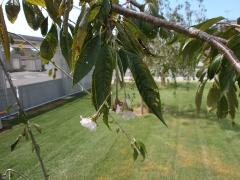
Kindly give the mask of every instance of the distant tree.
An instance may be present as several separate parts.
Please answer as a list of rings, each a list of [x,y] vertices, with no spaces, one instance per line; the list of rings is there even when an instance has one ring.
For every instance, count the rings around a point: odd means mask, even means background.
[[[194,72],[195,70],[196,64],[192,64],[185,61],[181,56],[180,50],[181,46],[178,42],[174,44],[169,44],[168,40],[165,39],[171,36],[171,32],[167,31],[164,29],[158,33],[160,34],[150,42],[150,47],[156,56],[149,56],[146,61],[151,71],[153,71],[155,75],[160,75],[161,79],[161,85],[165,85],[166,80],[165,77],[170,74],[176,84],[176,75],[180,75],[186,77],[194,76]],[[196,0],[195,3],[198,3],[198,9],[196,10],[192,9],[191,4],[188,0],[183,3],[178,3],[175,7],[171,7],[169,0],[163,0],[159,2],[160,4],[160,14],[170,20],[174,22],[183,24],[190,27],[194,23],[199,23],[205,20],[205,9],[202,0]]]

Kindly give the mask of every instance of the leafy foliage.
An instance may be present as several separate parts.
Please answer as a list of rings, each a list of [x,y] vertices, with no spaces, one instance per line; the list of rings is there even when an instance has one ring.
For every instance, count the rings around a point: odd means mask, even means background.
[[[73,39],[72,48],[72,53],[71,66],[74,69],[76,62],[78,59],[83,47],[85,40],[85,39],[87,36],[88,24],[89,8],[84,8],[81,12],[80,17],[81,21],[80,19],[79,26],[78,24],[75,28],[75,31]]]
[[[162,115],[161,104],[158,88],[152,76],[151,75],[149,70],[140,57],[132,53],[128,52],[126,52],[128,57],[128,61],[129,67],[132,73],[138,89],[140,94],[147,105],[158,118],[166,125],[166,124]]]
[[[108,119],[109,108],[111,105],[111,85],[113,70],[113,59],[111,50],[107,44],[103,44],[96,53],[98,52],[98,58],[96,62],[94,71],[92,77],[92,99],[96,110],[100,111],[100,113],[103,113],[103,121],[109,128]]]
[[[44,17],[41,11],[38,6],[34,5],[28,3],[27,1],[23,0],[22,5],[23,3],[23,9],[25,16],[26,19],[29,26],[34,30],[38,30],[38,29],[41,25],[44,20]]]
[[[10,49],[9,38],[5,22],[3,12],[2,5],[0,5],[0,37],[4,50],[5,56],[7,60],[10,60]]]
[[[19,135],[13,144],[11,144],[11,151],[15,150],[15,149],[17,145],[20,141],[22,137],[22,135]]]
[[[73,83],[75,84],[94,68],[92,88],[93,96],[93,104],[97,110],[105,101],[111,91],[111,84],[113,69],[121,73],[121,79],[124,80],[124,75],[129,67],[131,71],[139,91],[143,99],[153,113],[164,123],[161,108],[161,103],[158,88],[148,68],[143,60],[146,56],[149,66],[155,66],[159,70],[161,75],[169,73],[174,77],[179,73],[185,72],[192,73],[201,61],[203,64],[197,75],[201,83],[197,91],[195,100],[198,113],[201,106],[201,101],[205,85],[208,80],[213,80],[213,85],[208,94],[207,104],[210,110],[216,110],[218,117],[223,119],[228,114],[234,119],[236,110],[238,106],[236,81],[240,82],[239,75],[227,61],[224,55],[219,54],[218,50],[209,45],[205,41],[175,33],[167,28],[159,27],[151,23],[140,20],[135,17],[129,17],[121,16],[113,11],[111,4],[116,4],[120,2],[116,1],[105,0],[97,1],[80,1],[80,13],[77,21],[74,25],[69,22],[69,13],[72,11],[73,1],[49,0],[22,0],[22,6],[28,25],[35,30],[41,29],[41,33],[45,38],[42,43],[40,49],[40,55],[44,62],[48,63],[54,56],[59,42],[61,51],[73,75]],[[197,28],[209,34],[223,39],[224,43],[240,58],[239,47],[240,49],[240,42],[239,29],[232,27],[218,27],[216,24],[224,20],[224,17],[216,17],[192,26],[193,28]],[[175,8],[174,13],[170,14],[171,18],[163,12],[163,8],[159,3],[165,4],[154,0],[146,0],[144,4],[135,7],[131,6],[124,7],[163,19],[168,19],[190,25],[192,24],[192,13],[189,2],[185,2],[185,9],[188,14],[186,15],[187,21],[178,12],[184,7]],[[10,59],[10,51],[8,34],[1,8],[0,17],[0,34],[5,53],[7,59]],[[9,21],[14,23],[21,8],[19,0],[9,0],[5,7]],[[105,122],[107,122],[107,115],[110,104],[110,100],[109,104],[103,108]],[[48,33],[48,21],[50,17],[53,23]],[[44,16],[41,7],[46,9],[48,16]],[[158,46],[159,42],[165,46]],[[60,33],[56,30],[61,28]],[[175,53],[179,49],[179,54]],[[158,52],[156,48],[160,49]],[[161,63],[154,63],[157,61]]]
[[[93,103],[96,109],[99,109],[100,107],[105,101],[109,96],[111,91],[111,84],[113,69],[113,63],[112,54],[111,50],[108,45],[104,44],[104,45],[100,47],[98,55],[98,60],[96,61],[95,68],[93,74],[92,81],[93,79],[93,86],[92,90],[93,96]]]
[[[195,101],[197,113],[201,112],[200,111],[201,106],[202,102],[202,98],[204,89],[205,86],[207,81],[203,81],[202,84],[201,82],[197,90],[195,98]]]
[[[73,78],[74,78],[73,80],[74,84],[78,82],[92,69],[96,62],[99,58],[101,54],[101,48],[100,39],[98,35],[87,42],[80,55],[75,66],[75,68]]]
[[[14,23],[15,22],[20,11],[20,5],[19,0],[8,0],[8,1],[5,6],[6,13],[9,21],[12,23]]]
[[[72,48],[73,39],[70,33],[69,32],[65,33],[63,29],[61,29],[60,34],[60,45],[61,51],[66,61],[69,66],[71,65],[72,50],[71,46]]]
[[[53,24],[46,37],[43,41],[40,47],[40,54],[41,58],[45,61],[44,62],[48,63],[53,57],[55,53],[58,43],[58,37],[57,28],[55,24]]]
[[[44,36],[47,34],[48,30],[48,17],[46,17],[41,24],[41,28],[40,26],[41,30],[41,34]]]
[[[45,6],[45,1],[43,0],[26,0],[28,3],[39,6],[45,7],[46,5]]]
[[[207,98],[207,104],[209,111],[215,110],[217,107],[217,103],[221,93],[219,88],[217,84],[218,83],[213,83],[213,84],[208,93]]]
[[[135,162],[140,154],[141,155],[143,159],[143,161],[146,157],[147,151],[145,146],[143,142],[139,141],[136,141],[135,138],[133,142],[132,141],[133,154],[133,158]]]
[[[49,15],[55,23],[60,24],[61,20],[59,16],[59,10],[58,12],[60,4],[61,1],[57,0],[44,0],[45,2],[46,7]]]

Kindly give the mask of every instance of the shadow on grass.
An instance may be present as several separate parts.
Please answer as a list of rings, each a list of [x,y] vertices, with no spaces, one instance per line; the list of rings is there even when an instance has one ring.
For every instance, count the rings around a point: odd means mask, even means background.
[[[206,121],[207,125],[212,125],[217,123],[221,129],[225,130],[229,130],[233,131],[240,132],[240,125],[236,123],[233,126],[232,124],[232,120],[228,119],[229,118],[222,119],[218,119],[216,114],[211,112],[209,112],[206,110],[200,110],[202,111],[198,114],[196,113],[196,109],[191,107],[180,108],[176,106],[164,106],[163,111],[165,114],[169,114],[177,119],[177,118],[186,119],[198,120],[202,120],[204,119]],[[182,125],[188,126],[190,124],[187,122],[183,122]],[[202,128],[204,128],[203,126]]]

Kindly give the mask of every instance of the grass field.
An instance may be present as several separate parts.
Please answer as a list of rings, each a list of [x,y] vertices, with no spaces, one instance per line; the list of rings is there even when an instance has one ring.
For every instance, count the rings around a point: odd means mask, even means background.
[[[182,85],[177,89],[175,94],[173,88],[167,88],[161,89],[161,98],[164,105],[164,116],[169,127],[167,128],[158,120],[152,115],[147,115],[141,118],[136,118],[132,120],[124,120],[119,116],[115,116],[117,121],[132,135],[146,144],[148,155],[144,162],[140,158],[135,162],[133,161],[131,148],[128,141],[122,133],[116,133],[114,124],[112,127],[112,131],[108,130],[104,124],[99,121],[99,126],[96,132],[91,132],[79,125],[79,116],[92,115],[93,109],[88,96],[82,97],[33,118],[32,121],[38,123],[43,129],[42,134],[35,133],[38,142],[41,147],[42,155],[51,179],[57,180],[66,179],[72,180],[85,179],[101,179],[99,180],[117,179],[121,180],[128,179],[181,179],[185,180],[190,179],[220,179],[227,180],[240,179],[240,173],[239,169],[240,159],[240,129],[239,112],[236,118],[237,126],[232,129],[230,120],[217,120],[214,114],[210,114],[206,112],[205,99],[203,103],[203,110],[199,116],[196,115],[194,107],[194,96],[196,89],[196,85],[190,83],[189,87]],[[22,173],[32,179],[43,179],[35,155],[31,151],[31,145],[29,141],[24,140],[19,144],[14,152],[10,152],[10,145],[22,130],[23,125],[16,125],[10,130],[5,131],[0,134],[0,172],[8,168],[12,168]],[[138,95],[134,89],[130,89],[130,93],[136,95],[135,104],[140,102]]]

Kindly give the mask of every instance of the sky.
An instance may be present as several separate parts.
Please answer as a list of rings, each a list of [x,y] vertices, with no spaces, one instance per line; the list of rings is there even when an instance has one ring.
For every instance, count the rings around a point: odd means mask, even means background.
[[[239,16],[240,18],[240,0],[204,0],[204,5],[207,11],[206,14],[207,19],[219,16],[223,16],[231,20],[236,20]],[[41,34],[39,30],[37,31],[33,31],[27,24],[24,15],[22,9],[15,23],[11,24],[7,19],[6,17],[6,22],[8,31],[19,34],[35,36],[41,37]],[[75,9],[74,10],[70,16],[73,20],[77,18],[79,11]],[[184,2],[184,0],[170,0],[173,6],[177,4],[176,3],[180,2]],[[190,0],[191,4],[193,7],[193,9],[198,7],[196,5],[196,0]],[[78,0],[74,0],[77,5]],[[143,0],[138,0],[138,2],[143,2]]]

